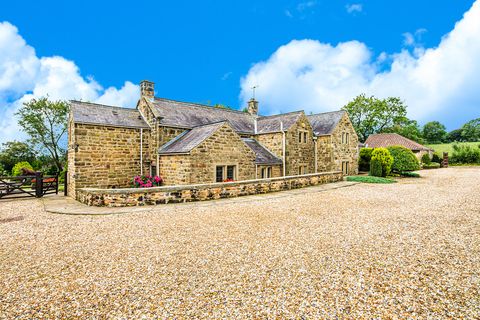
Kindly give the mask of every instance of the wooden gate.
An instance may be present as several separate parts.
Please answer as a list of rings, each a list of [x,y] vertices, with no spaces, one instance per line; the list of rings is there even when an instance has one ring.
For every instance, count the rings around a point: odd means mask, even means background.
[[[45,176],[40,172],[36,172],[34,176],[0,176],[0,200],[7,199],[14,199],[30,197],[35,197],[39,198],[49,194],[58,194],[59,178],[58,174],[53,176]]]

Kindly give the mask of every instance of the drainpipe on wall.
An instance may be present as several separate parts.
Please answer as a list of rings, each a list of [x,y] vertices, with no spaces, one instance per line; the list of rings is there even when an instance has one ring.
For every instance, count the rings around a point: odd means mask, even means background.
[[[259,165],[255,164],[255,179],[258,179],[258,166]]]
[[[140,175],[143,175],[143,128],[140,128]]]
[[[160,120],[158,117],[156,120],[156,175],[159,176],[159,165],[160,167],[159,160],[159,124]]]
[[[280,129],[282,133],[282,158],[283,166],[282,164],[283,170],[283,176],[286,176],[286,158],[285,160],[286,154],[286,135],[283,129],[283,123],[281,120],[280,125]]]
[[[317,158],[318,160],[317,151],[317,137],[315,136],[313,137],[314,143],[314,155],[315,159],[314,162],[315,160],[314,166],[315,164],[315,173],[319,172],[318,171],[318,162]]]

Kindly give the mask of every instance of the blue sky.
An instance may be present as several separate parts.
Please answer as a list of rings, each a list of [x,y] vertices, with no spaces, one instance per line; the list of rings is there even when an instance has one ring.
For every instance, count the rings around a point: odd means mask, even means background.
[[[463,75],[451,94],[441,101],[452,100],[437,111],[433,106],[439,102],[412,95],[413,89],[397,90],[405,81],[396,74],[385,80],[379,78],[400,61],[416,65],[427,50],[439,47],[443,37],[452,31],[455,25],[472,6],[473,1],[279,1],[271,1],[76,1],[3,1],[0,5],[0,20],[10,36],[0,48],[0,114],[6,120],[16,101],[47,92],[53,97],[74,98],[130,105],[135,87],[126,85],[126,81],[136,84],[144,78],[156,82],[156,96],[202,103],[219,103],[241,108],[250,94],[249,86],[259,84],[260,111],[265,114],[303,109],[310,113],[342,108],[343,103],[362,91],[380,96],[405,94],[406,102],[413,107],[408,113],[422,122],[440,119],[452,130],[471,118],[479,117],[480,97],[468,89],[469,99],[458,101],[460,87],[471,82],[471,74]],[[14,75],[26,85],[2,84],[2,64],[26,65],[15,61],[15,57],[33,55],[17,45],[22,53],[16,54],[7,44],[23,39],[39,61],[37,70],[61,68],[61,77],[79,77],[71,86],[47,84],[49,77],[34,75],[29,80],[28,71]],[[11,136],[17,128],[2,121],[4,137]],[[465,106],[458,115],[450,112],[455,100]],[[476,53],[477,47],[469,48],[459,47],[460,51]],[[462,68],[454,65],[443,73]],[[335,57],[346,56],[340,65]],[[480,36],[480,29],[467,37]],[[284,73],[293,68],[295,76]],[[470,30],[478,26],[471,22]],[[421,74],[432,74],[431,69]],[[431,80],[422,77],[424,83]],[[436,88],[442,92],[449,90]]]

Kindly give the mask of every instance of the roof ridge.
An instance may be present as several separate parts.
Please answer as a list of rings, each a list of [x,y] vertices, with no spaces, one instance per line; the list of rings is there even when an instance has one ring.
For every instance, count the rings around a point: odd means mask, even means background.
[[[304,110],[299,110],[295,111],[292,111],[284,113],[281,113],[273,115],[263,116],[259,116],[259,120],[261,120],[263,118],[270,118],[274,117],[287,115],[297,113],[305,113]]]
[[[135,108],[132,108],[115,106],[102,104],[92,102],[75,100],[69,100],[70,103],[74,103],[87,104],[91,105],[104,107],[117,109],[133,111],[139,111]]]
[[[191,106],[205,108],[210,108],[210,109],[214,108],[225,111],[243,114],[247,115],[251,115],[249,113],[238,110],[227,108],[216,108],[215,106],[211,106],[203,104],[191,102],[182,101],[178,100],[170,99],[166,98],[154,97],[154,99],[153,103],[155,103],[155,100],[171,101],[174,102],[184,104]]]
[[[203,127],[217,125],[221,123],[227,123],[231,124],[230,123],[228,120],[221,120],[217,121],[209,123],[196,126],[190,128],[193,129]]]
[[[338,110],[334,111],[330,111],[318,113],[307,115],[307,117],[309,116],[313,116],[326,114],[333,113],[344,113],[347,111],[343,110]]]

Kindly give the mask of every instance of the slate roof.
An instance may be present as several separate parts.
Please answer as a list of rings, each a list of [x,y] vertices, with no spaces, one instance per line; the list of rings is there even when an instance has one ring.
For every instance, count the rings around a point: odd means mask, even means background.
[[[163,118],[159,121],[162,125],[186,128],[191,128],[216,122],[223,121],[228,121],[234,130],[239,133],[253,133],[254,129],[253,117],[247,113],[230,109],[216,108],[209,106],[166,99],[156,97],[153,102],[154,110],[155,115]]]
[[[225,121],[211,124],[195,127],[190,130],[185,131],[173,139],[168,142],[164,145],[159,148],[159,154],[189,153],[189,152],[200,144],[226,123]]]
[[[70,106],[73,117],[73,121],[76,123],[102,125],[119,127],[140,128],[149,128],[147,124],[143,119],[137,109],[133,109],[110,106],[86,102],[72,100],[70,102]]]
[[[273,165],[282,164],[282,160],[274,155],[270,151],[260,144],[257,140],[248,138],[242,138],[243,142],[255,153],[256,157],[255,163],[258,164]]]
[[[431,149],[411,140],[400,135],[395,133],[384,133],[380,134],[373,134],[368,137],[365,143],[365,147],[374,148],[387,147],[397,145],[403,146],[411,150],[420,151],[429,151],[433,149]]]
[[[257,124],[257,133],[261,134],[266,133],[276,132],[280,132],[281,128],[281,122],[283,125],[283,130],[288,130],[292,125],[296,123],[296,122],[303,113],[303,111],[295,111],[297,112],[292,112],[278,115],[268,116],[259,117]]]
[[[307,117],[310,122],[313,129],[315,135],[319,136],[320,135],[327,135],[331,134],[342,118],[346,111],[340,110],[341,111],[336,111],[316,114],[312,115],[308,115]]]

